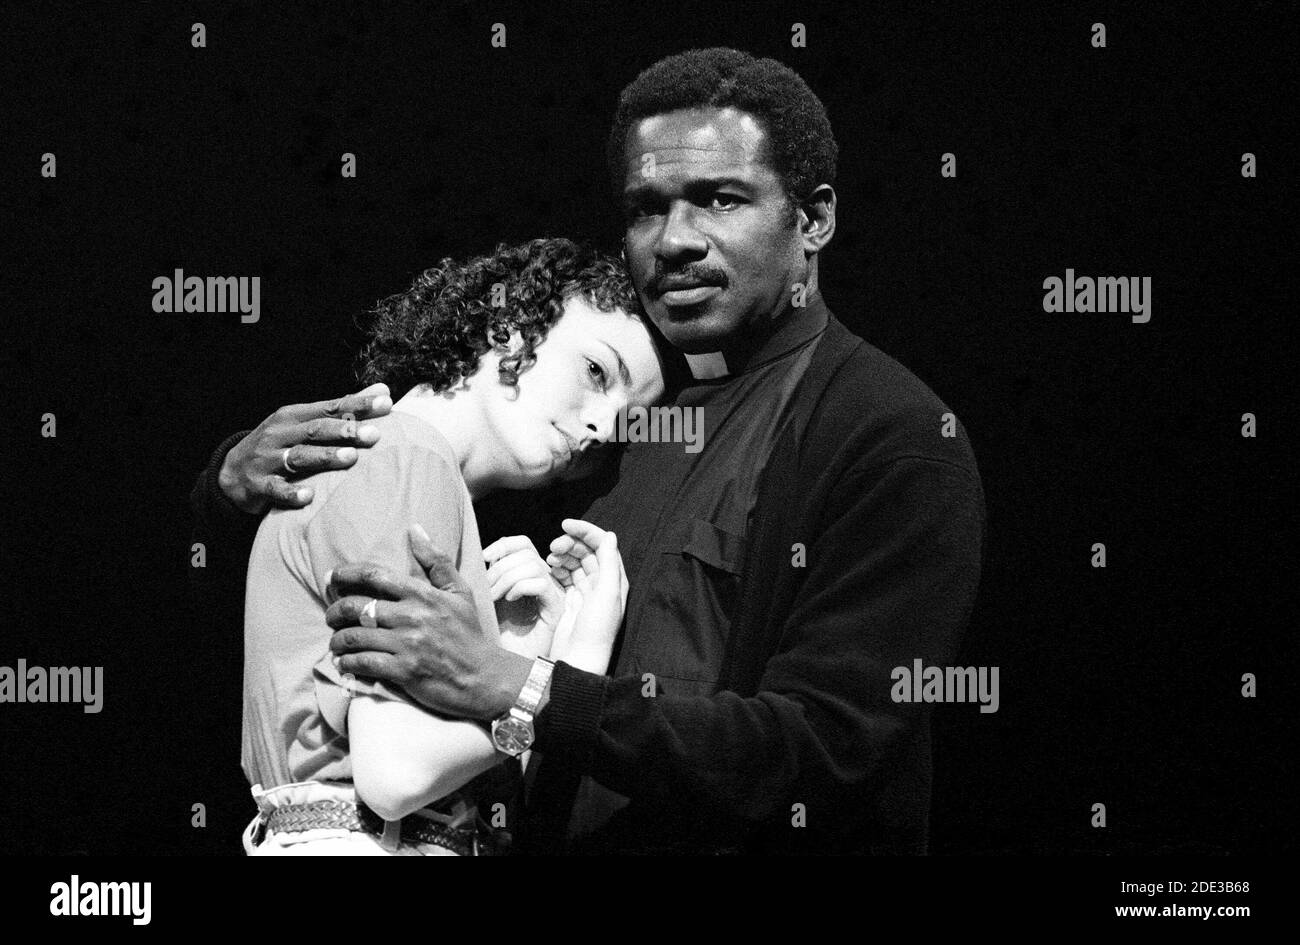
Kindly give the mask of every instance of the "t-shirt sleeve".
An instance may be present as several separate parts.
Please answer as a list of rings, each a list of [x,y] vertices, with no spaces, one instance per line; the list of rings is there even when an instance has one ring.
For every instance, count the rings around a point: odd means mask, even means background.
[[[327,574],[344,564],[374,563],[414,577],[423,577],[423,571],[411,552],[407,532],[412,523],[421,524],[436,546],[459,566],[464,510],[459,471],[438,451],[401,441],[380,452],[365,456],[364,462],[341,474],[341,480],[304,531],[311,576],[320,595],[325,598]],[[337,733],[347,735],[347,713],[352,696],[359,693],[416,704],[399,687],[374,679],[346,677],[335,665],[333,653],[326,648],[312,670],[317,703],[324,722]]]

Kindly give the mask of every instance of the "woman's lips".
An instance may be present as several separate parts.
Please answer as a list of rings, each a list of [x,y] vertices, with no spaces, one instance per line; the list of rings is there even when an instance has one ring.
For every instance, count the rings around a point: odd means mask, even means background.
[[[557,427],[556,429],[561,438],[565,448],[558,454],[562,465],[569,465],[579,458],[579,453],[578,444],[576,440],[562,430]]]

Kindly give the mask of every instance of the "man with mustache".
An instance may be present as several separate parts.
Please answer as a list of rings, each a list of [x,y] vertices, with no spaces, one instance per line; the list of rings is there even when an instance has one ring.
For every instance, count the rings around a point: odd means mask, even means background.
[[[818,255],[835,233],[837,147],[822,104],[792,69],[735,50],[707,48],[669,57],[648,68],[622,92],[609,141],[609,166],[626,218],[625,257],[645,309],[666,340],[683,353],[692,375],[671,394],[674,406],[704,408],[703,450],[689,455],[677,444],[631,442],[621,453],[615,482],[580,517],[617,534],[631,588],[622,635],[608,678],[556,663],[532,720],[502,755],[528,742],[534,752],[518,847],[535,852],[801,852],[922,853],[928,844],[930,749],[928,705],[893,702],[891,670],[921,657],[927,666],[951,663],[977,594],[984,523],[983,494],[973,453],[947,407],[916,377],[834,319],[818,291]],[[504,725],[535,669],[532,661],[485,644],[454,570],[424,551],[434,586],[359,563],[334,574],[340,598],[327,614],[344,671],[390,680],[436,712]],[[286,408],[212,463],[195,492],[202,512],[304,502],[280,461],[286,447],[298,474],[350,464],[354,454],[319,444],[341,434],[364,449],[363,433],[328,416],[388,408],[370,396],[313,407]],[[404,615],[401,626],[360,627],[359,615],[372,598],[397,600]],[[553,559],[589,555],[604,533],[596,530],[553,543]]]

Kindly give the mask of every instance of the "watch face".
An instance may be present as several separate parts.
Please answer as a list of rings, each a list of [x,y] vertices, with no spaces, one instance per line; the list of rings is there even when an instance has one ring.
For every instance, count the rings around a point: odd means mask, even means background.
[[[494,725],[492,734],[495,743],[499,750],[511,755],[518,755],[529,748],[533,740],[533,733],[532,726],[526,722],[514,717],[508,717],[499,721]]]

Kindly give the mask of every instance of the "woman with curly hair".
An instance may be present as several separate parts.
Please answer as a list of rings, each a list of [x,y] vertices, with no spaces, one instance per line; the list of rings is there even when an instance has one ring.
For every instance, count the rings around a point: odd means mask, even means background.
[[[493,490],[535,488],[572,473],[593,448],[612,437],[620,410],[652,404],[663,392],[663,370],[630,281],[617,262],[567,240],[546,238],[459,263],[447,259],[420,275],[408,291],[379,302],[361,362],[365,380],[387,382],[395,399],[391,414],[375,421],[383,436],[349,471],[326,471],[309,478],[317,498],[308,508],[272,510],[259,527],[250,561],[246,592],[243,763],[260,811],[243,836],[246,852],[259,855],[452,855],[477,850],[477,812],[469,782],[502,760],[487,729],[475,722],[438,717],[392,685],[341,675],[328,648],[332,569],[346,561],[366,560],[420,576],[429,546],[447,555],[469,587],[482,629],[506,648],[605,673],[627,592],[614,534],[600,532],[599,547],[561,586],[527,538],[516,535],[482,549],[471,502]],[[534,616],[523,627],[498,626],[497,610],[523,598],[535,603]],[[377,599],[368,604],[370,619],[398,603]]]

